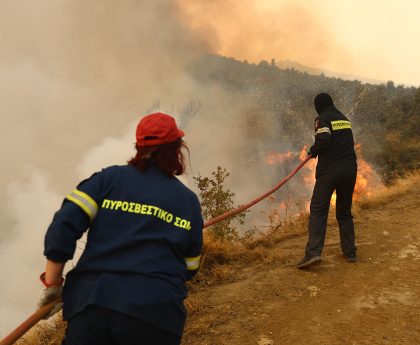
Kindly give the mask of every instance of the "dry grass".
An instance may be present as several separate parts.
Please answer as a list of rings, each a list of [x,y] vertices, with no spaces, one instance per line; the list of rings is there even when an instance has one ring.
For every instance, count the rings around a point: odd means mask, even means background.
[[[209,232],[205,232],[204,239],[204,246],[201,264],[201,268],[199,273],[190,286],[190,290],[194,290],[202,285],[216,285],[235,280],[243,276],[243,269],[252,266],[272,261],[271,254],[276,255],[275,248],[278,243],[293,237],[299,236],[305,234],[307,230],[308,218],[308,214],[302,214],[295,218],[290,218],[275,225],[267,231],[258,235],[251,239],[234,241],[234,242],[216,238]]]
[[[201,300],[196,292],[205,287],[223,284],[243,278],[247,267],[273,262],[283,262],[285,257],[278,245],[283,241],[298,236],[302,236],[306,234],[308,222],[308,214],[302,214],[292,219],[284,220],[267,231],[251,239],[233,242],[216,239],[209,232],[205,233],[202,266],[200,272],[189,286],[190,294],[185,303],[190,316],[194,315],[194,323],[187,323],[185,333],[197,335],[208,333],[213,325],[217,323],[219,310],[206,310],[206,301]],[[397,181],[392,185],[379,190],[367,199],[357,202],[354,206],[354,215],[364,210],[384,204],[391,199],[409,192],[413,185],[420,182],[420,174],[417,172]],[[53,322],[42,322],[34,328],[17,343],[17,345],[60,345],[67,324],[60,320],[61,313],[55,317]],[[329,219],[330,224],[335,222],[334,209],[332,207]]]
[[[51,320],[45,321],[41,321],[19,340],[15,345],[61,345],[67,325],[66,322],[62,321],[62,316],[61,312],[54,316]]]
[[[406,193],[411,190],[413,185],[420,183],[420,171],[416,171],[411,173],[405,177],[397,180],[390,186],[384,187],[379,190],[372,195],[365,199],[360,201],[356,206],[356,208],[359,207],[362,209],[367,209],[375,207],[382,205],[387,202],[391,199],[395,197]]]
[[[184,330],[184,336],[186,336],[190,334],[194,334],[196,336],[205,335],[203,334],[208,334],[212,328],[217,322],[218,318],[218,312],[213,312],[215,313],[204,313],[195,319],[194,323],[190,322],[189,324],[187,321],[187,324]]]
[[[263,234],[248,243],[248,249],[255,249],[259,247],[263,247],[264,249],[271,248],[275,247],[278,243],[287,239],[293,237],[300,235],[306,232],[308,225],[308,213],[301,213],[300,215],[293,218],[289,218],[285,220],[274,226]]]
[[[194,293],[190,293],[188,297],[185,302],[188,313],[188,318],[194,317],[194,322],[187,322],[185,329],[184,334],[189,334],[200,335],[208,333],[211,328],[217,321],[218,311],[213,310],[210,312],[206,309],[207,305],[207,301],[202,299],[198,294]]]

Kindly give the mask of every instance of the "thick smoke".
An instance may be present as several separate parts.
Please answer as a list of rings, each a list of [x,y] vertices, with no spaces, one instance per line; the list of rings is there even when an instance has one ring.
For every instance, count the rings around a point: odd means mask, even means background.
[[[161,102],[177,110],[186,104],[194,89],[194,84],[183,69],[198,56],[209,51],[207,44],[185,28],[177,14],[177,4],[172,1],[146,1],[130,0],[118,3],[108,0],[86,2],[82,0],[55,1],[49,0],[40,2],[7,0],[0,3],[0,111],[2,122],[2,144],[0,148],[3,164],[0,174],[0,193],[5,205],[0,212],[0,267],[3,278],[0,290],[0,334],[4,334],[33,310],[41,286],[36,278],[44,268],[42,249],[43,236],[54,212],[59,206],[64,195],[73,188],[79,179],[88,176],[102,164],[122,164],[132,155],[134,138],[125,134],[130,124],[132,132],[141,114],[145,114],[154,103]]]
[[[327,5],[314,1],[279,0],[275,1],[263,0],[224,0],[204,1],[186,0],[179,3],[186,14],[187,23],[195,30],[205,33],[207,37],[212,37],[217,53],[253,62],[274,58],[278,61],[290,60],[312,67],[336,66],[348,70],[353,63],[351,56],[338,40],[334,29],[328,21],[315,10],[321,8],[328,12]]]
[[[175,3],[168,1],[126,1],[116,4],[112,1],[91,2],[88,7],[84,1],[56,1],[50,0],[35,5],[30,1],[2,1],[0,15],[0,25],[2,53],[0,57],[0,68],[2,76],[0,83],[1,97],[0,110],[5,123],[3,134],[2,156],[6,157],[8,169],[2,169],[2,178],[16,177],[20,172],[22,161],[48,167],[60,163],[59,175],[52,178],[66,182],[63,172],[72,172],[84,150],[104,136],[118,135],[126,128],[127,120],[133,121],[146,111],[148,106],[158,99],[175,106],[188,97],[193,86],[184,72],[184,66],[198,55],[206,51],[206,47],[197,40],[179,23]]]
[[[19,181],[8,184],[6,195],[1,196],[9,202],[3,204],[3,211],[14,221],[6,228],[2,228],[2,239],[0,245],[0,256],[2,280],[0,291],[0,302],[1,306],[0,313],[0,336],[13,326],[17,326],[19,321],[23,321],[24,315],[33,310],[39,289],[37,278],[42,268],[42,241],[46,225],[51,219],[53,210],[60,206],[61,196],[54,191],[48,182],[47,173],[38,170],[33,167],[26,167],[30,172],[27,176]]]
[[[215,52],[222,39],[208,28],[192,28],[181,2],[164,0],[142,1],[136,0],[116,1],[47,0],[41,2],[4,0],[0,4],[0,111],[2,122],[2,144],[0,150],[3,160],[3,168],[0,172],[0,195],[6,202],[0,212],[0,269],[4,278],[0,288],[0,334],[5,334],[33,310],[41,286],[36,279],[44,268],[42,247],[44,233],[65,194],[75,187],[78,181],[107,165],[124,163],[133,154],[134,128],[141,115],[156,110],[161,110],[174,115],[186,133],[186,138],[191,150],[191,170],[185,182],[191,184],[191,177],[200,173],[206,176],[219,165],[228,169],[234,178],[229,187],[237,193],[238,201],[244,202],[270,188],[278,172],[260,164],[258,151],[267,149],[267,145],[261,148],[259,138],[266,136],[273,138],[281,129],[273,114],[258,114],[256,104],[240,95],[229,93],[215,85],[201,86],[188,75],[186,67],[203,54]],[[292,149],[287,142],[283,141],[283,149]]]

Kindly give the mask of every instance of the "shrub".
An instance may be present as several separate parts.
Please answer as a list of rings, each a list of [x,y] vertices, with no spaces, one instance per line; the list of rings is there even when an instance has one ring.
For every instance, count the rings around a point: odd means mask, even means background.
[[[227,170],[219,166],[216,171],[212,171],[212,178],[206,177],[202,177],[199,173],[198,177],[194,177],[195,182],[199,190],[199,195],[201,200],[202,212],[205,219],[212,219],[235,208],[233,199],[235,194],[224,186],[225,179],[230,175]],[[230,217],[222,221],[211,226],[209,230],[217,238],[231,240],[235,240],[239,238],[238,229],[233,224],[236,220],[240,224],[244,224],[244,220],[246,215],[246,211]]]

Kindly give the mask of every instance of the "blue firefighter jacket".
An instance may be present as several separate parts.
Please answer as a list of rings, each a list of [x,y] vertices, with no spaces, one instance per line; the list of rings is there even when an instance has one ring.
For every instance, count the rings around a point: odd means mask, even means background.
[[[67,274],[63,295],[63,314],[65,321],[70,319],[89,305],[96,305],[121,312],[143,320],[175,334],[182,335],[186,314],[183,302],[187,295],[185,282],[197,272],[202,248],[202,233],[203,223],[198,197],[175,177],[169,177],[157,167],[152,165],[147,171],[141,172],[134,166],[110,166],[81,182],[73,192],[66,197],[61,208],[54,216],[53,220],[46,233],[44,254],[50,260],[57,262],[65,262],[73,258],[77,241],[89,228],[85,249],[76,266]]]

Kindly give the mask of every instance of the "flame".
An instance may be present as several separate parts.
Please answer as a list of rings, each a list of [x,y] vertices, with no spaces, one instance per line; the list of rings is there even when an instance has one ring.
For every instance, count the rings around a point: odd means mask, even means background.
[[[336,205],[336,201],[337,197],[336,192],[334,192],[331,198],[330,204],[334,206]]]
[[[357,177],[354,194],[353,195],[353,200],[359,200],[370,196],[376,190],[383,185],[382,184],[379,175],[375,172],[371,165],[368,164],[362,157],[361,144],[356,144],[355,147],[356,153],[358,157],[358,168]]]
[[[290,151],[286,151],[288,152],[282,153],[273,152],[267,155],[266,159],[266,163],[269,165],[273,165],[277,163],[284,163],[291,160],[292,159],[298,155],[295,153]]]
[[[373,192],[376,189],[382,185],[378,174],[374,170],[371,165],[362,158],[361,144],[356,144],[355,148],[358,159],[358,169],[356,182],[353,196],[353,200],[357,201],[370,196]],[[307,157],[307,146],[304,146],[299,153],[289,151],[282,153],[269,153],[266,158],[266,163],[270,165],[277,164],[292,164],[295,158],[298,157],[301,162]],[[315,181],[315,173],[317,161],[315,158],[308,161],[295,178],[300,178],[304,187],[307,192],[307,197],[312,191]],[[331,198],[331,205],[335,206],[337,197],[335,191]],[[309,201],[306,201],[306,211],[309,211]],[[284,204],[282,203],[279,209],[284,209]]]
[[[317,161],[314,159],[310,159],[305,165],[302,169],[302,177],[303,179],[305,184],[308,185],[313,186],[315,182],[315,173]],[[305,145],[301,150],[299,156],[299,160],[302,161],[306,159],[307,155],[308,147]]]

